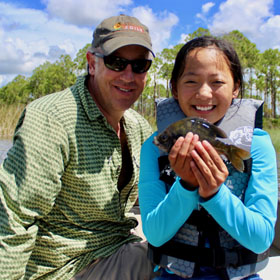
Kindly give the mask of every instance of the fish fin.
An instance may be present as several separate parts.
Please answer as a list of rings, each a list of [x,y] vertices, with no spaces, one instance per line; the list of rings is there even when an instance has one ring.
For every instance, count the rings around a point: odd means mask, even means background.
[[[212,124],[206,120],[204,119],[198,118],[202,126],[208,126],[210,128],[208,132],[210,134],[216,137],[222,138],[226,138],[228,137],[226,133],[220,128],[217,126],[213,124]]]
[[[221,138],[225,138],[229,137],[227,135],[222,129],[215,125],[209,122],[205,119],[197,117],[188,117],[190,118],[186,118],[186,120],[192,120],[196,122],[200,123],[200,125],[206,129],[208,135],[209,134],[211,136]]]
[[[232,164],[238,171],[243,172],[244,170],[244,163],[243,161],[250,158],[251,157],[250,152],[240,148],[233,145],[230,145],[229,154],[227,155],[229,160]]]

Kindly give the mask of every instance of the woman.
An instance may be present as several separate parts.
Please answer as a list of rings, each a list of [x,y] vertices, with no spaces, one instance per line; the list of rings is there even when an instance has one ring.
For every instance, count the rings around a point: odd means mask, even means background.
[[[261,103],[253,100],[237,100],[238,95],[242,97],[243,85],[242,69],[236,52],[226,41],[209,37],[199,37],[185,44],[177,55],[171,79],[173,98],[158,103],[157,114],[158,131],[147,140],[142,147],[139,189],[139,200],[144,234],[150,244],[149,255],[158,266],[162,275],[156,279],[261,279],[256,273],[264,268],[268,261],[268,249],[273,241],[278,195],[276,155],[268,133],[258,128],[261,114]],[[230,162],[220,156],[212,145],[206,141],[201,141],[196,133],[188,132],[185,137],[179,137],[168,154],[164,154],[152,143],[155,136],[173,122],[187,116],[203,118],[223,129],[234,143],[241,148],[246,149],[251,152],[251,159],[244,161],[245,168],[244,172],[237,171]]]

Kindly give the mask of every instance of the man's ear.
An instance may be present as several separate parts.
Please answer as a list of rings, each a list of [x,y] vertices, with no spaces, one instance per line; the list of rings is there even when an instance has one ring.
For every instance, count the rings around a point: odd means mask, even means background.
[[[87,52],[86,56],[88,64],[88,71],[90,75],[94,75],[95,71],[95,58],[94,54],[90,53],[92,52]]]

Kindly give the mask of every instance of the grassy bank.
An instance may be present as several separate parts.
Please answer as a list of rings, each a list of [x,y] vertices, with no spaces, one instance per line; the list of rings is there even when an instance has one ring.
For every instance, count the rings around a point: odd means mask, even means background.
[[[276,153],[280,153],[280,119],[268,119],[264,118],[263,121],[263,129],[269,133],[276,151],[278,152]]]
[[[25,105],[21,104],[19,105],[0,105],[0,139],[11,139],[13,135],[15,127],[22,111],[23,111]],[[266,130],[270,135],[275,148],[278,153],[280,152],[280,120],[276,119],[264,119],[264,130]],[[149,117],[148,120],[151,124],[154,129],[156,128],[155,122],[154,118]]]
[[[21,113],[24,109],[24,105],[20,104],[21,105],[0,105],[0,139],[11,139],[13,135],[14,131],[15,128]]]
[[[276,128],[272,128],[274,129],[268,128],[264,128],[264,130],[265,130],[269,133],[273,143],[274,147],[278,154],[279,152],[280,154],[280,127]]]

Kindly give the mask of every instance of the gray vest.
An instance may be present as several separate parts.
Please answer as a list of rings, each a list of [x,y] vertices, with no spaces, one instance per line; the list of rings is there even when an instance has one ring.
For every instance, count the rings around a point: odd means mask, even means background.
[[[192,277],[195,270],[202,266],[209,266],[215,268],[219,267],[219,271],[223,275],[224,279],[240,279],[263,269],[268,264],[268,252],[258,255],[243,247],[216,223],[214,219],[202,208],[195,210],[190,217],[171,240],[162,246],[157,248],[149,245],[149,255],[157,264],[170,270],[183,277]],[[262,101],[252,100],[234,100],[223,119],[215,124],[226,132],[228,139],[218,139],[228,143],[234,144],[239,147],[250,151],[252,139],[253,131],[255,127],[261,128],[262,122]],[[176,121],[186,117],[179,106],[177,100],[171,98],[157,101],[157,120],[158,132],[163,131],[167,126]],[[244,165],[248,167],[244,173],[239,172],[232,166],[230,162],[225,162],[229,171],[229,175],[225,183],[229,188],[233,194],[243,200],[250,174],[251,165],[250,160]],[[177,175],[172,174],[170,167],[164,166],[160,166],[161,172],[161,178],[166,184],[167,191]],[[240,262],[238,255],[242,256],[243,260],[246,259],[245,264]],[[165,154],[161,151],[161,156],[166,158]],[[206,248],[205,245],[210,243],[210,248]],[[169,176],[164,176],[165,170],[167,175]]]

